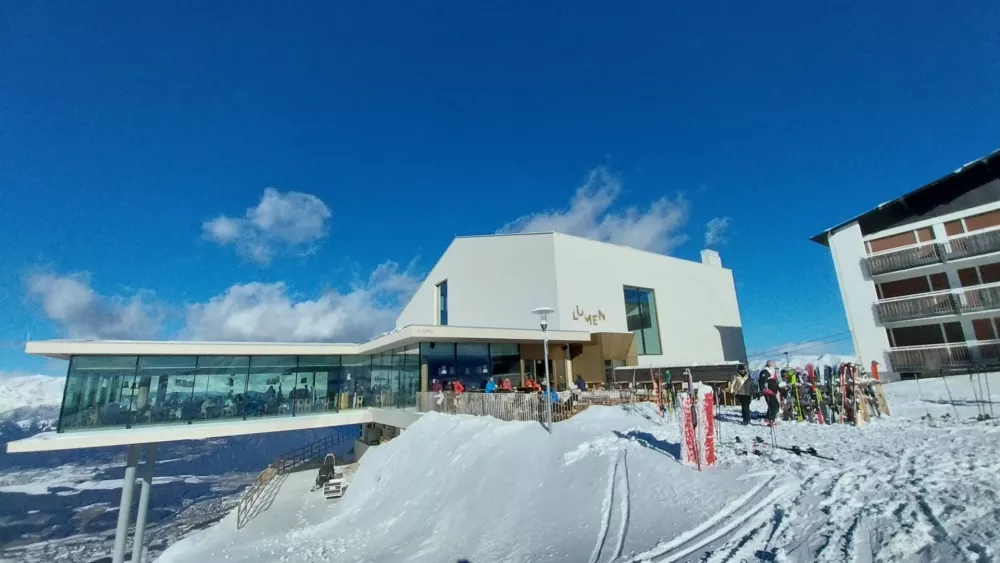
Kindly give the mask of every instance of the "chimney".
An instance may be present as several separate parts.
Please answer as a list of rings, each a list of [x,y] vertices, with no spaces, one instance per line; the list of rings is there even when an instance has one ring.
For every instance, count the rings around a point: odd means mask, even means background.
[[[701,250],[701,260],[703,264],[710,266],[718,267],[722,267],[721,259],[719,253],[716,251],[708,249]]]

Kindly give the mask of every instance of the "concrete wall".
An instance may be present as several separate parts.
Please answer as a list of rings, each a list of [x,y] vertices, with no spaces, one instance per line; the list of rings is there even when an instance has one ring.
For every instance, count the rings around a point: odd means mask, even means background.
[[[558,303],[555,307],[561,328],[567,330],[589,330],[593,332],[627,332],[623,286],[635,286],[654,289],[663,355],[639,356],[639,365],[654,363],[707,363],[728,361],[747,361],[732,271],[724,268],[556,233],[554,237],[557,271]],[[604,314],[593,325],[574,313],[581,311],[586,315]]]
[[[556,307],[556,276],[553,255],[553,239],[551,234],[474,237],[456,238],[442,256],[398,318],[396,324],[397,328],[413,324],[436,325],[436,284],[448,279],[448,324],[454,326],[538,329],[538,318],[530,312],[540,306]],[[549,318],[549,329],[561,330],[558,318]]]
[[[880,371],[889,372],[893,371],[888,355],[889,342],[885,329],[877,324],[873,309],[878,300],[874,284],[861,261],[866,254],[863,235],[859,224],[855,222],[830,235],[828,239],[849,328],[852,334],[855,353],[866,367],[872,360],[880,362]]]

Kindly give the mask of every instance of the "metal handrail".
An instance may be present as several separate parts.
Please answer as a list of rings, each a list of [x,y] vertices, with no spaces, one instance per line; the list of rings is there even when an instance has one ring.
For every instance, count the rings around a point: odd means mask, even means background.
[[[358,437],[358,432],[349,432],[339,431],[331,436],[327,436],[281,455],[271,462],[257,477],[240,498],[236,505],[237,517],[237,529],[241,529],[252,517],[252,510],[258,500],[262,497],[268,486],[276,477],[290,473],[296,468],[310,461],[314,461],[332,450],[334,446]]]

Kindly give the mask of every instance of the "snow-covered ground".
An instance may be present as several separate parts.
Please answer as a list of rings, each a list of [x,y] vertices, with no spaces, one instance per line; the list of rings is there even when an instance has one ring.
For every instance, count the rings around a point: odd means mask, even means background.
[[[551,437],[537,424],[429,414],[396,439],[373,450],[363,458],[348,494],[340,502],[327,502],[306,490],[311,473],[283,484],[273,505],[252,525],[237,532],[231,516],[172,545],[160,558],[161,563],[196,561],[415,561],[523,562],[700,561],[724,563],[751,561],[994,561],[1000,559],[1000,426],[970,420],[991,405],[976,403],[973,391],[986,385],[956,376],[945,385],[939,380],[887,384],[885,388],[893,415],[860,427],[789,422],[779,425],[773,436],[779,446],[813,447],[834,462],[764,445],[760,456],[740,453],[756,437],[772,442],[770,428],[737,425],[737,412],[726,408],[718,434],[720,465],[702,472],[680,465],[677,422],[661,419],[652,408],[596,407],[556,426]],[[1000,375],[993,375],[989,385],[1000,408]],[[958,406],[948,403],[949,389]]]

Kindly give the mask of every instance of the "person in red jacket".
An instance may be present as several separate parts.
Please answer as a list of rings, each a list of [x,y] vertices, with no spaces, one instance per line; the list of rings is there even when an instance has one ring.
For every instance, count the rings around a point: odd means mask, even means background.
[[[459,380],[454,380],[453,390],[456,395],[460,395],[464,392],[465,388],[461,381]]]
[[[505,391],[512,391],[512,386],[511,382],[509,378],[504,378],[501,383],[501,389]]]

